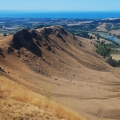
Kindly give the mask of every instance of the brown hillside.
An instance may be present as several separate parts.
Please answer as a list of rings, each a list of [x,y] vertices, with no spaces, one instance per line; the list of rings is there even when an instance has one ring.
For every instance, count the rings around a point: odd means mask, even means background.
[[[120,107],[118,106],[120,103],[119,99],[120,97],[120,88],[119,71],[116,70],[108,65],[103,58],[96,53],[95,52],[94,44],[89,40],[76,36],[70,33],[59,26],[51,26],[53,27],[42,28],[34,30],[29,31],[25,29],[19,31],[12,36],[8,36],[4,38],[0,39],[0,60],[1,74],[14,81],[25,86],[30,89],[36,92],[44,95],[44,91],[49,91],[51,99],[62,104],[67,107],[72,109],[78,112],[82,112],[90,119],[95,120],[99,119],[103,120],[120,118]]]

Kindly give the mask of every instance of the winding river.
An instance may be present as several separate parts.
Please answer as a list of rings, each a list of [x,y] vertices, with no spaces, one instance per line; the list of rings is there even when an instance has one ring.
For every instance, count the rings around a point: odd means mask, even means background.
[[[98,32],[94,32],[95,34],[99,34],[100,36],[110,40],[110,41],[114,41],[119,44],[120,44],[120,39],[114,36],[110,35],[108,34],[110,33]]]

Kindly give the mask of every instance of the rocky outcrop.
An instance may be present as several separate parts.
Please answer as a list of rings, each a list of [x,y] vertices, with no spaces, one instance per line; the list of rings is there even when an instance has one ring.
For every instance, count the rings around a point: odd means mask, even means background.
[[[53,47],[58,47],[58,42],[67,43],[66,38],[69,37],[70,37],[69,35],[70,33],[65,30],[60,26],[53,26],[49,27],[44,27],[39,29],[31,30],[30,31],[26,29],[23,29],[19,31],[13,35],[13,38],[10,43],[10,48],[8,48],[8,53],[14,52],[13,51],[12,47],[13,48],[19,50],[23,47],[30,51],[31,52],[39,57],[42,57],[42,52],[41,47],[45,47],[48,51],[53,51],[52,47],[55,46]],[[58,41],[57,43],[55,40],[56,38]],[[71,35],[71,37],[73,37],[72,33]]]
[[[1,67],[0,66],[0,71],[5,72],[5,70]]]
[[[8,47],[7,53],[8,51],[9,54],[15,51],[14,50],[12,47]]]
[[[32,35],[28,30],[24,29],[22,30],[21,30],[14,34],[13,38],[10,43],[10,46],[15,49],[19,49],[18,50],[23,47],[27,49],[33,53],[34,54],[40,57],[42,57],[42,51],[40,49],[33,40],[33,37],[37,37],[37,34],[34,33],[36,32],[32,32]]]
[[[0,49],[0,57],[1,55],[4,59],[5,57],[1,48]]]
[[[21,49],[19,48],[22,47],[30,48],[28,47],[32,46],[33,43],[31,34],[30,33],[27,29],[22,29],[24,30],[21,30],[14,34],[13,38],[10,44],[11,44],[11,46],[17,49]]]

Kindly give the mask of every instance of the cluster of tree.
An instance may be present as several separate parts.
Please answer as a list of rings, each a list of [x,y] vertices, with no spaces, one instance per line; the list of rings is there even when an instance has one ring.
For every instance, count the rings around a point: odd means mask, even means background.
[[[98,41],[100,37],[100,35],[99,34],[95,34],[95,35],[97,38]]]
[[[114,26],[113,30],[117,30],[120,29],[120,24],[116,23],[113,24]]]
[[[51,25],[40,25],[38,26],[34,29],[38,29],[44,27],[49,27]]]
[[[78,34],[80,37],[89,38],[91,36],[87,33],[89,32],[80,31],[82,32],[78,32],[80,33]]]
[[[97,47],[96,52],[108,60],[105,61],[111,65],[111,66],[115,67],[119,66],[120,68],[120,59],[119,61],[112,59],[111,55],[110,57],[111,48],[107,46],[106,46],[104,41],[101,42],[97,44],[95,44],[96,49]]]
[[[107,23],[120,23],[120,19],[115,19],[111,20],[107,19],[105,20],[96,20],[91,23],[96,24],[100,23],[98,22]]]
[[[116,35],[116,38],[117,36],[120,40],[120,35]]]
[[[120,46],[117,42],[113,41],[111,42],[118,46]]]
[[[10,33],[3,33],[3,36],[11,35],[15,34],[12,32]]]
[[[117,61],[117,60],[112,59],[111,55],[106,61],[108,63],[112,66],[115,67],[120,67],[120,60]]]
[[[90,39],[91,39],[95,38],[87,33],[89,32],[81,31],[77,34],[75,34],[81,37],[87,38]]]
[[[116,42],[104,37],[101,37],[99,34],[95,34],[95,35],[97,38],[98,41],[100,37],[101,38],[107,40],[111,42],[115,45],[119,47],[120,46],[119,43]],[[117,37],[116,35],[116,37],[120,38],[119,34]]]
[[[89,24],[85,23],[87,24],[76,25],[70,26],[66,25],[62,25],[65,29],[69,31],[69,30],[73,30],[75,34],[77,31],[91,31],[96,30],[97,25],[96,24],[88,23]]]
[[[105,57],[109,57],[110,56],[110,52],[111,50],[109,47],[105,47],[107,46],[103,43],[105,42],[102,42],[98,44],[95,44],[96,49],[97,47],[96,52],[105,58]]]
[[[105,27],[108,31],[112,29],[111,26],[112,28],[112,24],[106,24],[106,27]]]
[[[7,36],[6,32],[5,34],[4,32],[3,36]]]
[[[107,46],[105,47],[114,48],[118,48],[119,46],[115,44],[109,43],[105,45]]]

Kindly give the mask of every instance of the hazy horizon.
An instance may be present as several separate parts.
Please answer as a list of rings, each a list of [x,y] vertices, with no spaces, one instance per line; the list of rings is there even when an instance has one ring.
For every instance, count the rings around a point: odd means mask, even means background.
[[[26,0],[17,1],[15,0],[3,0],[5,1],[0,0],[0,11],[9,11],[13,10],[20,11],[44,11],[46,12],[51,11],[55,12],[53,11],[68,11],[66,12],[71,11],[94,11],[92,12],[97,11],[120,11],[120,6],[119,8],[120,2],[120,0],[115,0],[117,1],[111,0],[103,0],[105,1],[99,0],[101,1],[93,0],[64,0],[65,1],[57,0],[28,0],[30,1]]]
[[[98,1],[94,0],[63,0],[65,1],[59,0],[28,0],[23,0],[19,1],[13,0],[3,0],[5,1],[0,0],[0,17],[28,17],[51,18],[92,18],[94,19],[115,17],[116,18],[120,18],[119,12],[120,14],[120,9],[119,4],[120,6],[120,0],[112,1],[114,0],[104,0],[104,3],[102,0]],[[105,13],[102,15],[103,11]]]
[[[120,18],[120,16],[119,12],[89,12],[91,11],[87,12],[74,12],[76,11],[69,12],[71,11],[65,12],[55,12],[57,11],[53,12],[33,12],[27,11],[29,12],[23,11],[9,11],[5,12],[1,11],[0,14],[0,18],[2,17],[17,18],[66,18],[70,19],[68,18],[77,19],[97,19],[112,18]]]

